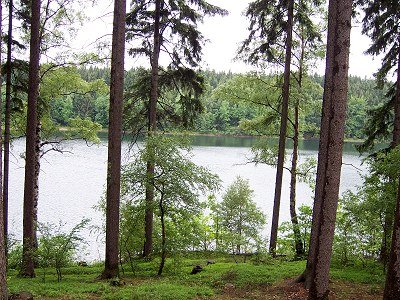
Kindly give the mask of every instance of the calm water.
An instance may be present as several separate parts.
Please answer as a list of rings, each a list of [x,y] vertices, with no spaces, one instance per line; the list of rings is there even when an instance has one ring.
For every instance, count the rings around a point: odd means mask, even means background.
[[[55,223],[64,222],[66,228],[70,228],[86,217],[90,218],[92,226],[102,226],[102,214],[93,208],[99,201],[103,194],[106,177],[107,149],[107,143],[88,147],[85,142],[77,141],[65,142],[64,148],[67,152],[63,154],[49,152],[42,161],[40,180],[39,221]],[[275,169],[265,165],[246,164],[246,159],[250,154],[250,148],[257,138],[244,138],[196,136],[193,140],[193,161],[198,164],[207,167],[213,172],[219,175],[223,183],[222,194],[227,186],[233,182],[238,175],[249,180],[251,187],[254,191],[254,199],[258,205],[267,214],[269,223],[265,232],[269,232],[270,220],[272,213],[272,206],[274,193]],[[10,232],[20,239],[22,230],[22,213],[24,166],[24,161],[19,155],[24,152],[25,142],[21,139],[13,142],[10,183]],[[352,144],[346,144],[343,160],[341,188],[341,192],[350,189],[354,190],[361,181],[360,171],[352,166],[365,170],[359,157]],[[84,234],[89,242],[86,251],[81,253],[79,259],[94,260],[103,260],[103,248],[102,241],[103,237],[94,231],[87,229]],[[284,178],[280,216],[281,221],[289,221],[289,175],[286,171]],[[317,156],[318,141],[304,141],[301,143],[300,162],[310,156]],[[297,190],[298,205],[305,204],[312,205],[312,193],[306,184],[299,183]],[[128,144],[124,142],[123,153],[124,162],[128,160]]]

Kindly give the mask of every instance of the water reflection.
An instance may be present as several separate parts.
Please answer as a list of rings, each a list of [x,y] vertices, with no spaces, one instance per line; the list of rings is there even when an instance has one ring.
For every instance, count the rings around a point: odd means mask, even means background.
[[[250,148],[262,139],[266,139],[268,144],[272,146],[278,144],[278,137],[255,137],[245,136],[241,137],[235,136],[226,136],[204,135],[194,135],[190,137],[194,146],[226,147],[241,147]],[[299,142],[299,149],[307,151],[317,151],[319,144],[319,139],[301,139]],[[355,147],[357,145],[361,142],[345,142],[344,144],[343,151],[346,153],[350,153],[359,154]],[[292,139],[287,139],[286,144],[286,149],[293,149],[293,143]]]

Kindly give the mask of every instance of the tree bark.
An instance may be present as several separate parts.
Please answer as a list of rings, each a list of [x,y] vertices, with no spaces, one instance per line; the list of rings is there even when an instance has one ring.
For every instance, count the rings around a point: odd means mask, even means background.
[[[395,112],[394,113],[394,117],[393,140],[390,148],[394,148],[400,144],[400,48],[399,46],[398,63],[397,74],[396,93],[396,97],[394,107]],[[398,41],[400,44],[400,33],[398,36]]]
[[[282,92],[282,103],[281,120],[279,140],[279,145],[276,177],[274,203],[271,231],[270,244],[269,251],[272,256],[275,257],[279,222],[279,214],[281,197],[283,173],[285,154],[286,137],[287,127],[288,111],[290,91],[290,74],[292,50],[292,44],[294,0],[288,0],[288,15],[286,33],[286,41],[285,46],[286,50],[285,59],[284,80]]]
[[[35,157],[36,155],[35,162],[36,162],[35,167],[35,174],[33,179],[34,181],[34,190],[33,213],[33,224],[34,228],[33,237],[33,251],[37,251],[38,247],[37,231],[38,217],[38,213],[39,191],[39,180],[40,170],[41,148],[41,126],[40,117],[38,117],[36,128],[35,152]],[[36,263],[35,266],[36,268]]]
[[[6,242],[6,252],[7,254],[8,236],[8,200],[9,178],[9,168],[10,146],[10,127],[11,105],[11,86],[12,64],[11,58],[12,48],[12,41],[13,7],[13,0],[9,0],[9,11],[8,13],[9,17],[7,45],[7,56],[6,91],[5,116],[4,127],[4,159],[3,186],[3,208],[4,230],[4,238]]]
[[[4,210],[3,196],[1,192],[0,194],[0,299],[8,299],[7,280],[6,275],[7,267],[6,246],[6,242],[4,232],[4,215],[3,208]],[[3,177],[2,170],[2,134],[0,134],[0,191],[2,190],[3,186],[2,181]],[[2,132],[2,109],[3,111],[2,99],[0,99],[0,133]],[[0,34],[2,31],[2,9],[0,6]],[[0,94],[1,96],[2,75],[0,69]],[[1,39],[0,41],[0,50],[1,48]],[[0,54],[0,62],[1,60],[1,52]]]
[[[399,182],[397,194],[397,201],[395,215],[395,221],[393,227],[393,231],[391,248],[386,278],[383,300],[389,300],[400,299],[400,270],[399,266],[400,260],[400,180]]]
[[[296,209],[296,197],[297,175],[298,154],[299,142],[299,100],[296,100],[294,107],[294,126],[293,146],[292,163],[290,172],[291,176],[290,189],[290,212],[293,229],[295,244],[295,254],[297,259],[303,258],[305,254],[305,248],[301,236]],[[299,63],[299,74],[298,83],[300,91],[302,90],[304,56],[305,50],[305,44],[303,32],[302,28],[301,45],[301,51]],[[300,1],[298,6],[302,6],[302,1]]]
[[[387,272],[383,300],[400,299],[400,270],[399,266],[400,262],[400,177],[399,179],[397,195],[397,201],[393,227],[392,241]],[[395,113],[393,133],[393,137],[392,148],[398,146],[400,142],[400,47],[399,49],[399,53],[397,75],[396,95],[395,104]],[[398,36],[398,40],[400,43],[400,33]]]
[[[309,299],[327,299],[329,292],[328,288],[329,282],[329,272],[338,201],[344,132],[344,126],[346,115],[348,80],[349,52],[351,24],[352,0],[329,1],[328,22],[328,35],[325,80],[321,126],[316,184],[309,254],[307,263],[306,276],[306,287],[309,287]]]
[[[290,191],[290,213],[293,230],[294,235],[295,245],[296,258],[302,258],[304,255],[304,248],[301,236],[297,215],[296,210],[296,196],[297,174],[298,153],[299,133],[299,105],[297,101],[294,108],[294,128],[293,147],[292,162],[291,169],[290,174],[291,172]]]
[[[32,0],[31,7],[31,25],[30,48],[29,80],[28,87],[28,104],[26,134],[26,160],[25,173],[24,194],[23,217],[23,244],[22,267],[20,271],[20,275],[26,277],[35,277],[34,266],[34,255],[33,251],[34,233],[34,224],[33,217],[35,190],[34,188],[35,182],[34,183],[36,160],[35,149],[37,114],[37,102],[39,91],[39,71],[40,49],[40,8],[41,0]]]
[[[159,64],[160,44],[161,40],[160,33],[161,0],[156,0],[155,4],[154,31],[153,54],[152,52],[151,65],[152,69],[151,74],[151,91],[149,107],[148,137],[150,138],[155,134],[157,125],[157,112],[158,90],[158,72]],[[145,241],[143,253],[143,257],[147,257],[152,254],[153,244],[153,213],[154,191],[153,179],[154,175],[154,160],[151,158],[154,153],[153,149],[148,149],[151,157],[147,163],[147,177],[150,182],[146,185],[145,200],[146,204],[145,219]]]
[[[112,42],[111,74],[110,97],[109,122],[108,149],[108,156],[106,204],[106,238],[105,261],[105,268],[101,275],[102,280],[119,276],[119,261],[118,257],[119,251],[119,218],[120,196],[121,155],[122,121],[123,101],[124,77],[125,30],[126,6],[126,0],[114,0],[114,7],[113,33]]]

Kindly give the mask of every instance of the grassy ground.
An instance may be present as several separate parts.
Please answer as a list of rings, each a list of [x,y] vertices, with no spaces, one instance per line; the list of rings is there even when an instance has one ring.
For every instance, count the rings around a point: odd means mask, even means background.
[[[164,275],[160,277],[155,276],[157,268],[157,262],[140,262],[135,265],[134,274],[128,266],[124,266],[124,274],[121,279],[122,285],[118,287],[111,286],[109,282],[95,280],[102,270],[102,266],[72,267],[63,269],[63,278],[62,282],[57,282],[56,272],[50,269],[46,270],[46,275],[40,268],[36,271],[37,277],[33,279],[18,278],[16,271],[10,270],[8,277],[9,292],[29,291],[38,299],[145,299],[153,300],[208,299],[306,299],[306,293],[301,284],[293,284],[290,279],[294,278],[304,270],[305,262],[271,261],[260,264],[250,263],[237,263],[221,259],[215,259],[215,264],[206,265],[206,259],[191,260],[185,259],[178,262],[170,259],[167,264]],[[331,272],[331,299],[380,299],[382,295],[382,289],[384,278],[381,268],[375,264],[365,268],[359,267],[343,267],[333,266]],[[204,266],[204,270],[196,275],[190,275],[193,266],[198,264]]]

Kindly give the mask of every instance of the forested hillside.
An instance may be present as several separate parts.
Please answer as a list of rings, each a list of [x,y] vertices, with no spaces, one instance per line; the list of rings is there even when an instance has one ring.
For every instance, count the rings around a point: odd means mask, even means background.
[[[246,89],[241,95],[237,95],[237,80],[245,80],[246,75],[212,71],[207,70],[202,72],[205,79],[205,91],[201,98],[203,109],[202,113],[197,116],[191,130],[200,133],[245,135],[269,133],[246,128],[243,124],[247,121],[259,118],[263,115],[265,108],[251,101],[250,95],[255,92],[260,93],[259,97],[271,97],[267,82],[276,75],[265,76]],[[369,110],[378,107],[387,101],[384,90],[376,88],[375,80],[350,76],[349,81],[349,98],[345,133],[347,139],[365,139],[364,129],[369,116]],[[99,123],[105,128],[108,123],[108,116],[107,112],[108,106],[107,95],[93,92],[85,95],[75,95],[58,99],[52,103],[52,115],[59,125],[66,125],[69,118],[78,116],[83,117],[88,117],[92,120]],[[306,138],[318,136],[323,89],[323,77],[317,74],[308,77],[309,83],[305,88],[303,95],[308,98],[308,108],[301,111],[301,117],[304,121],[301,134]],[[109,85],[109,70],[102,68],[91,67],[76,69],[85,82],[91,82],[101,79]],[[140,74],[139,69],[132,69],[126,72],[126,80],[125,84],[126,98],[136,97],[130,92]],[[172,122],[166,122],[163,128],[172,131],[177,129]],[[255,74],[248,74],[248,78],[256,78]]]

